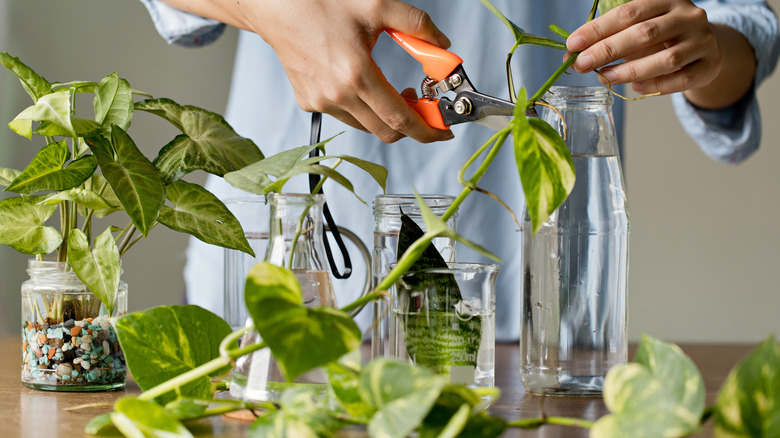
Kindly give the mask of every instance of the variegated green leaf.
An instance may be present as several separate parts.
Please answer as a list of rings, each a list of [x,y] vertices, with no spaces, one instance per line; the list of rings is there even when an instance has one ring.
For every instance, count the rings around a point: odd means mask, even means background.
[[[193,438],[192,433],[179,421],[173,416],[167,413],[164,408],[153,402],[142,400],[129,396],[125,396],[114,403],[115,411],[111,413],[111,421],[125,437],[141,438],[145,437],[154,438]]]
[[[93,211],[93,215],[99,219],[122,209],[121,203],[114,193],[113,190],[106,180],[100,174],[96,173],[84,183],[84,189],[93,192],[97,194],[108,202],[113,207],[96,209]],[[79,212],[82,216],[86,216],[86,212],[83,207],[79,205]]]
[[[527,210],[531,219],[534,234],[538,231],[542,224],[566,199],[574,187],[575,177],[574,165],[567,145],[556,131],[547,123],[537,118],[525,119],[525,90],[523,89],[516,105],[513,123],[514,151],[527,206]]]
[[[131,87],[127,80],[120,78],[115,72],[103,78],[100,82],[95,90],[95,96],[93,100],[95,116],[95,120],[101,125],[106,126],[116,125],[125,130],[129,127],[131,122],[134,108]]]
[[[41,136],[48,136],[52,137],[57,136],[71,136],[73,131],[79,137],[87,137],[99,134],[102,129],[101,125],[93,120],[81,117],[71,115],[70,119],[73,129],[72,133],[67,129],[49,121],[43,121],[37,129],[35,129],[34,133]]]
[[[110,230],[105,231],[95,239],[95,249],[90,251],[90,243],[84,233],[79,229],[72,229],[68,239],[68,259],[76,275],[105,306],[109,314],[113,316],[120,279],[121,271],[120,255],[116,243]]]
[[[67,190],[45,197],[41,204],[46,205],[56,205],[66,201],[72,202],[82,207],[98,210],[118,209],[117,207],[111,204],[104,198],[91,190],[78,188]]]
[[[698,430],[705,403],[705,392],[703,378],[695,365],[676,345],[665,343],[644,335],[636,353],[635,362],[624,366],[615,366],[607,375],[604,385],[604,401],[611,413],[598,420],[591,429],[590,436],[595,438],[614,437],[679,437],[686,436]]]
[[[111,144],[107,144],[106,140],[100,137],[94,137],[87,140],[98,161],[103,175],[108,182],[133,223],[145,237],[157,219],[165,199],[165,187],[156,168],[140,151],[130,137],[120,128],[114,125],[111,128]],[[115,157],[110,154],[111,150],[116,152]]]
[[[23,194],[31,194],[42,191],[53,191],[66,190],[80,185],[93,174],[97,167],[97,162],[94,156],[88,155],[68,163],[67,167],[62,168],[70,158],[70,152],[64,140],[43,147],[36,155],[31,162],[8,186],[5,190]]]
[[[364,400],[378,409],[369,423],[368,430],[371,437],[388,438],[404,438],[421,425],[449,380],[446,376],[438,376],[424,367],[416,367],[408,363],[379,359],[368,364],[361,373],[361,389]]]
[[[229,325],[218,316],[200,307],[192,305],[183,306],[160,306],[147,310],[128,314],[119,318],[115,326],[131,374],[142,390],[147,390],[159,384],[210,361],[218,356],[220,343],[231,331]],[[181,396],[201,399],[214,397],[210,376],[202,376],[179,388]],[[176,398],[176,394],[170,392],[155,399],[159,403],[164,404]],[[219,375],[223,369],[212,374]]]
[[[135,109],[150,112],[167,120],[180,129],[183,134],[178,136],[162,149],[153,164],[159,169],[166,183],[170,183],[195,170],[202,170],[220,176],[242,168],[263,158],[263,154],[251,140],[238,135],[222,116],[197,107],[180,105],[169,99],[153,99],[135,103]]]
[[[332,139],[327,139],[317,144],[309,146],[303,146],[283,151],[270,157],[265,158],[257,162],[236,171],[225,174],[225,180],[235,187],[251,193],[260,194],[268,193],[265,189],[273,184],[278,180],[284,179],[285,176],[291,173],[294,168],[314,149],[318,147],[322,149],[324,145]]]
[[[45,95],[51,93],[52,87],[50,83],[17,58],[10,55],[6,52],[0,52],[0,65],[2,65],[16,75],[20,80],[24,89],[35,103]]]
[[[173,208],[164,206],[158,218],[158,222],[176,231],[189,234],[207,243],[244,252],[253,256],[255,255],[246,239],[245,234],[239,222],[226,206],[215,196],[201,186],[180,180],[166,186],[166,196],[174,204]]]
[[[58,127],[70,137],[77,137],[71,121],[70,106],[70,101],[71,93],[70,89],[63,89],[40,97],[34,105],[27,108],[20,113],[8,126],[20,135],[30,138],[28,127],[34,121],[44,122]],[[22,130],[20,126],[24,127]]]
[[[320,156],[312,157],[302,161],[306,165],[317,163],[326,160],[335,160],[339,159],[350,163],[356,166],[370,175],[384,191],[386,188],[387,174],[387,170],[384,166],[354,157],[347,155],[332,155],[328,156]]]
[[[720,389],[715,406],[715,431],[718,438],[775,437],[780,436],[780,347],[772,335],[770,336],[735,367],[731,371]]]
[[[627,3],[632,0],[599,0],[599,10],[602,15],[607,13],[612,9],[623,4]]]
[[[6,187],[15,179],[16,179],[21,172],[17,170],[8,168],[0,168],[0,186]]]
[[[305,438],[328,437],[334,436],[334,431],[345,425],[322,408],[322,394],[318,393],[317,388],[303,387],[292,387],[283,393],[280,401],[281,409],[258,418],[249,429],[248,437],[279,438],[287,438],[298,437]]]
[[[38,197],[28,197],[24,198],[14,197],[0,201],[0,244],[7,245],[24,254],[47,254],[55,250],[62,241],[62,236],[55,228],[45,225],[46,220],[56,212],[56,206],[36,205],[42,199]]]
[[[300,286],[292,271],[263,262],[256,265],[251,269],[246,281],[245,298],[247,308],[263,341],[267,343],[271,351],[286,379],[290,381],[305,372],[328,363],[359,347],[361,340],[360,330],[349,315],[331,307],[308,308],[303,304]]]
[[[53,82],[51,85],[52,89],[63,88],[69,88],[73,89],[77,93],[93,93],[97,84],[96,82],[92,81],[80,81],[71,81],[63,83],[57,82]]]

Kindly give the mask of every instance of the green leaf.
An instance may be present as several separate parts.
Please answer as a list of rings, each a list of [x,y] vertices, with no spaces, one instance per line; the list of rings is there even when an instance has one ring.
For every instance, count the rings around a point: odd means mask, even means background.
[[[342,422],[329,415],[322,405],[321,395],[316,389],[303,387],[292,387],[283,393],[280,401],[281,409],[259,417],[252,425],[249,430],[248,437],[282,438],[301,437],[328,437],[333,436],[333,432],[343,426]]]
[[[332,155],[328,156],[319,156],[311,157],[302,161],[307,165],[321,162],[321,161],[333,159],[340,159],[356,166],[370,175],[384,191],[386,188],[387,174],[387,170],[384,166],[354,157],[347,155]]]
[[[330,389],[340,404],[349,415],[354,418],[368,421],[376,409],[363,401],[360,392],[360,371],[340,363],[333,362],[328,364],[325,368],[326,375],[328,379]]]
[[[89,435],[106,436],[122,436],[113,424],[111,417],[112,413],[108,411],[108,413],[101,414],[94,417],[89,421],[85,427],[84,432]]]
[[[238,135],[228,123],[219,115],[194,106],[182,106],[169,99],[153,99],[135,103],[135,109],[150,112],[168,120],[184,133],[178,136],[164,147],[154,161],[155,166],[159,169],[166,183],[170,183],[195,170],[202,170],[220,176],[242,168],[263,158],[263,154],[251,140]]]
[[[430,411],[447,382],[447,378],[433,374],[430,370],[405,363],[383,359],[375,359],[365,367],[361,374],[361,388],[364,400],[378,409],[370,421],[368,428],[369,434],[373,437],[386,438],[402,438],[407,436],[421,424]]]
[[[37,129],[35,129],[34,133],[41,136],[47,136],[51,137],[60,136],[71,136],[74,131],[78,137],[87,137],[99,134],[103,130],[102,126],[93,120],[81,117],[71,115],[70,119],[72,126],[73,132],[71,132],[67,129],[60,126],[49,121],[43,121]]]
[[[263,262],[256,265],[251,269],[246,282],[245,297],[247,308],[262,339],[267,343],[287,380],[291,381],[301,374],[332,361],[359,347],[361,340],[361,333],[354,321],[345,313],[331,307],[308,308],[303,304],[300,286],[292,271]]]
[[[719,391],[715,406],[715,431],[717,437],[776,437],[780,435],[780,348],[773,336],[770,336],[735,367],[731,371]]]
[[[42,199],[38,197],[15,197],[0,201],[0,244],[8,245],[19,252],[32,255],[41,254],[47,254],[55,250],[62,241],[62,237],[56,229],[45,225],[46,220],[56,212],[56,206],[36,205]]]
[[[154,438],[193,437],[187,428],[174,417],[167,413],[164,408],[152,402],[138,399],[134,397],[127,396],[119,399],[114,405],[115,412],[111,414],[111,419],[115,426],[127,437]]]
[[[95,120],[101,125],[106,126],[116,125],[125,130],[129,127],[131,122],[134,108],[132,93],[130,85],[127,80],[120,78],[116,73],[112,73],[100,81],[95,91],[95,96],[93,100],[95,116]]]
[[[599,0],[599,10],[602,15],[607,13],[612,9],[623,4],[627,3],[632,0]]]
[[[280,181],[281,185],[275,186],[278,191],[288,179],[300,172],[295,171],[296,167],[305,166],[301,163],[313,149],[318,148],[324,151],[324,145],[334,138],[332,137],[314,145],[303,146],[283,151],[270,157],[265,158],[239,170],[225,174],[225,180],[235,187],[256,194],[265,194],[271,191],[269,187]]]
[[[575,181],[574,165],[567,145],[556,131],[547,123],[537,118],[525,119],[526,96],[523,88],[515,108],[513,132],[515,157],[534,234],[538,231],[543,223],[565,200],[572,191]]]
[[[679,437],[686,436],[698,430],[705,403],[705,391],[703,379],[695,365],[676,345],[664,343],[644,334],[635,357],[635,363],[616,367],[608,372],[604,385],[604,402],[612,413],[599,419],[591,429],[590,436],[595,438],[608,437]]]
[[[483,5],[500,20],[504,23],[507,28],[511,31],[516,41],[520,41],[525,34],[524,30],[511,21],[500,11],[488,0],[480,0]]]
[[[11,183],[5,190],[23,194],[31,194],[41,191],[58,191],[70,189],[83,183],[93,174],[97,167],[97,161],[93,155],[87,155],[68,163],[67,167],[62,168],[70,158],[70,151],[64,140],[43,147],[36,155],[28,166]]]
[[[158,222],[173,230],[189,234],[207,243],[244,252],[253,256],[255,255],[246,238],[243,230],[239,222],[226,206],[215,196],[201,186],[180,180],[166,186],[166,196],[174,204],[174,208],[164,206],[158,218]]]
[[[120,317],[115,324],[116,331],[125,354],[128,367],[134,379],[142,390],[146,390],[210,361],[218,356],[220,343],[231,331],[229,325],[216,315],[202,308],[192,305],[182,306],[160,306],[144,311],[136,312]],[[179,388],[182,396],[201,399],[213,397],[211,382],[209,376],[202,376]],[[170,392],[155,399],[163,405],[177,397]]]
[[[211,402],[211,400],[205,400],[182,397],[180,397],[175,400],[170,402],[165,405],[165,411],[180,420],[185,420],[197,418],[203,415]]]
[[[7,186],[15,179],[16,179],[21,172],[17,170],[8,168],[0,168],[0,186]]]
[[[442,392],[419,430],[421,438],[430,438],[439,437],[450,427],[456,430],[460,427],[457,421],[453,422],[454,416],[464,414],[460,413],[465,405],[468,409],[469,415],[458,436],[469,437],[492,438],[500,436],[507,427],[507,422],[499,418],[490,416],[484,410],[485,404],[481,397],[471,389],[461,385],[447,385]]]
[[[64,132],[70,137],[77,137],[71,121],[70,104],[71,91],[68,89],[63,89],[40,97],[34,105],[27,108],[14,118],[9,127],[20,135],[31,138],[30,131],[32,121],[46,122],[61,129],[57,132]],[[19,128],[23,125],[24,129]]]
[[[133,223],[145,237],[157,219],[165,199],[165,187],[156,168],[140,151],[130,137],[119,127],[112,125],[111,130],[111,144],[107,144],[102,137],[93,137],[87,140],[98,161],[103,175],[108,182]],[[115,151],[115,156],[110,154],[111,149]]]
[[[84,183],[84,190],[92,192],[98,195],[111,205],[113,207],[96,209],[93,211],[93,215],[98,218],[104,217],[116,211],[122,210],[121,203],[114,193],[113,190],[106,180],[100,174],[96,173]],[[86,212],[83,207],[79,204],[79,211],[82,216],[86,216]]]
[[[95,249],[90,251],[90,244],[84,233],[79,229],[72,229],[68,241],[68,259],[76,275],[105,306],[110,316],[113,316],[120,279],[121,271],[120,254],[110,230],[104,231],[95,241]]]
[[[62,88],[66,87],[71,88],[78,93],[93,93],[97,84],[96,82],[92,81],[80,81],[71,81],[63,83],[55,82],[51,84],[52,89]]]
[[[0,64],[5,67],[17,76],[20,80],[24,89],[35,103],[45,95],[51,93],[52,87],[50,83],[25,64],[20,61],[19,58],[11,56],[6,52],[0,52]]]
[[[60,192],[47,197],[40,203],[43,205],[56,205],[62,202],[67,201],[75,203],[80,206],[92,209],[116,209],[117,207],[109,203],[105,198],[90,190],[78,188],[72,189]]]

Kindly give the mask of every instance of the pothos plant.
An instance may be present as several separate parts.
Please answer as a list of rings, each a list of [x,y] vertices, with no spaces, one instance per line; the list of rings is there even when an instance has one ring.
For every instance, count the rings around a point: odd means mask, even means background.
[[[565,199],[573,184],[573,170],[565,145],[555,131],[534,118],[526,119],[526,113],[577,57],[574,53],[530,99],[522,89],[518,94],[515,116],[508,126],[491,137],[465,164],[460,174],[464,189],[444,216],[438,217],[420,203],[427,231],[408,248],[395,268],[373,293],[338,310],[330,308],[307,308],[302,301],[300,285],[291,271],[265,263],[254,266],[247,279],[244,298],[254,325],[231,333],[224,320],[196,306],[165,306],[123,316],[116,321],[117,334],[125,347],[129,369],[143,391],[139,396],[125,396],[113,404],[113,411],[94,418],[87,426],[87,433],[101,434],[115,428],[127,436],[192,436],[185,422],[238,409],[251,409],[259,416],[249,428],[248,436],[330,436],[345,425],[365,424],[369,435],[377,437],[404,437],[415,432],[423,437],[477,436],[494,438],[509,428],[538,428],[546,423],[589,428],[593,437],[654,436],[676,437],[694,433],[708,418],[714,418],[716,431],[724,436],[776,436],[780,427],[780,381],[775,370],[780,369],[780,346],[770,337],[730,373],[714,406],[706,409],[702,375],[678,347],[644,336],[633,363],[611,370],[605,382],[604,398],[610,414],[596,421],[546,416],[509,422],[490,415],[485,407],[500,394],[497,389],[474,389],[448,384],[446,377],[424,368],[379,358],[364,366],[356,352],[361,342],[361,332],[346,312],[370,300],[381,299],[385,290],[414,265],[435,237],[446,236],[465,241],[444,224],[476,186],[501,147],[511,134],[534,228]],[[237,358],[268,347],[289,382],[308,370],[322,366],[329,380],[325,391],[306,387],[294,387],[286,391],[278,404],[215,399],[214,393],[225,384],[217,378],[225,375]],[[227,179],[264,180],[264,188],[305,160],[298,150],[271,173],[264,169],[238,171]],[[550,39],[528,35],[484,1],[509,27],[518,39],[511,52],[524,43],[564,46]],[[263,342],[239,347],[237,340],[250,330],[258,330]],[[468,180],[463,175],[484,154],[484,159]],[[170,343],[181,346],[176,352],[169,349]],[[589,18],[596,14],[596,0]]]

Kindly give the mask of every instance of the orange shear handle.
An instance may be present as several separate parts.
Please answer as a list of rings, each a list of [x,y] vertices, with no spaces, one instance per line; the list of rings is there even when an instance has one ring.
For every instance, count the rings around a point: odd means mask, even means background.
[[[386,33],[421,64],[426,75],[438,81],[445,80],[459,66],[463,63],[462,59],[453,53],[417,38],[392,29],[386,29]],[[444,122],[438,106],[439,99],[422,98],[417,100],[405,99],[410,106],[432,127],[444,130],[449,128]]]

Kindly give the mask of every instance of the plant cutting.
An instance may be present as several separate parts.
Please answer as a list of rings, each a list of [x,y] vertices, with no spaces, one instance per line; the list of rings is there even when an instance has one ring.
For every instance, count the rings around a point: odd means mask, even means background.
[[[220,176],[264,158],[253,141],[238,136],[221,116],[196,107],[180,105],[170,99],[147,99],[134,103],[134,96],[152,97],[134,89],[114,72],[99,81],[50,82],[9,53],[0,53],[0,63],[17,77],[33,103],[7,124],[15,133],[40,143],[40,150],[24,170],[0,168],[0,185],[17,196],[0,201],[0,242],[30,256],[30,280],[23,286],[23,382],[38,389],[101,390],[125,385],[125,363],[110,318],[126,313],[127,285],[120,280],[122,255],[158,225],[189,234],[205,242],[252,253],[238,222],[221,201],[200,186],[180,179],[186,174],[199,169]],[[145,157],[127,132],[136,109],[156,114],[176,126],[182,133],[165,145],[153,161]],[[94,113],[87,117],[77,97],[91,95]],[[108,216],[111,221],[101,233],[95,229],[97,220]],[[46,222],[58,212],[59,230]],[[118,223],[119,212],[124,212],[126,223]]]

